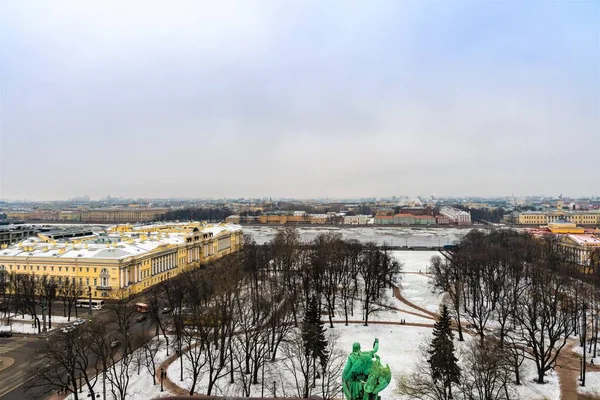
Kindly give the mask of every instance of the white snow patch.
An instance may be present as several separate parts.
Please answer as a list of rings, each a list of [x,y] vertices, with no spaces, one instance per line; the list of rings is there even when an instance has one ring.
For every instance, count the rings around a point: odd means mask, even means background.
[[[586,387],[578,386],[578,393],[590,395],[600,396],[600,372],[588,372],[586,375]]]
[[[431,278],[426,275],[408,273],[406,274],[402,274],[401,289],[402,295],[410,302],[431,312],[438,312],[443,298],[442,294],[432,293],[430,284]]]

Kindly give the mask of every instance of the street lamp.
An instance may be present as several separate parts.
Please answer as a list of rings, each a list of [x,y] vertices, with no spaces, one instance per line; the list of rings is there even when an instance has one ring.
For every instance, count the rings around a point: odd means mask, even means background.
[[[163,379],[166,378],[166,374],[167,375],[165,371],[164,372],[164,368],[161,367],[161,371],[160,375],[161,381],[161,392],[165,391],[164,390],[163,385]]]
[[[92,315],[92,294],[91,286],[88,286],[88,290],[89,304],[88,316],[91,321]]]

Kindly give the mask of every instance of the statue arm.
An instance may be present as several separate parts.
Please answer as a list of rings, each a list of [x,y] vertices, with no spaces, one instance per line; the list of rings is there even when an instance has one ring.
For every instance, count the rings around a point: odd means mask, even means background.
[[[379,347],[379,342],[377,338],[376,338],[374,343],[374,347],[372,351],[368,352],[366,353],[368,353],[372,356],[378,351]]]

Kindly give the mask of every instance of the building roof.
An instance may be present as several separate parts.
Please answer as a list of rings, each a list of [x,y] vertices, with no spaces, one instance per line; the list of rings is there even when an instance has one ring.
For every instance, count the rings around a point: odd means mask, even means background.
[[[130,231],[119,234],[94,234],[95,240],[91,240],[84,243],[75,243],[68,240],[58,240],[48,242],[38,237],[31,237],[4,249],[0,249],[0,257],[35,257],[74,258],[115,259],[121,259],[133,256],[137,256],[164,248],[184,244],[192,232],[160,233],[141,233]],[[199,233],[211,233],[214,238],[224,231],[234,232],[242,230],[239,225],[229,224],[221,224],[200,229]]]
[[[576,243],[576,244],[586,246],[600,246],[600,238],[590,234],[571,234],[567,237]]]

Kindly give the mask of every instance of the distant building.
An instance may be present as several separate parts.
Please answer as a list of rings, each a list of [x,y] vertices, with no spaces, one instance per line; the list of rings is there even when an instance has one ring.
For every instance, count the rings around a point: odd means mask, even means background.
[[[450,223],[450,219],[447,216],[443,215],[437,215],[435,218],[436,224],[439,225],[447,225]]]
[[[596,211],[565,211],[557,210],[555,211],[546,212],[540,211],[526,211],[519,214],[518,219],[518,224],[529,225],[545,225],[556,222],[565,221],[580,225],[595,226],[600,225],[600,212]]]
[[[365,225],[367,224],[370,217],[365,215],[356,215],[352,216],[344,216],[343,223],[346,225]]]
[[[531,225],[546,225],[548,222],[548,217],[547,213],[538,211],[526,211],[519,214],[518,219],[518,224]]]
[[[9,227],[0,227],[0,246],[7,246],[17,242],[25,239],[30,236],[34,234],[33,228],[22,226],[17,226],[13,228]]]
[[[471,225],[471,217],[470,213],[451,207],[442,207],[439,214],[446,216],[452,224],[465,225]]]
[[[415,224],[418,225],[435,225],[436,221],[434,217],[425,215],[414,216],[415,220]]]
[[[374,224],[377,225],[394,225],[394,218],[393,216],[383,215],[376,215],[374,219]]]
[[[116,208],[81,210],[81,221],[85,222],[106,223],[142,222],[153,221],[168,212],[168,209],[164,208],[135,208]]]

